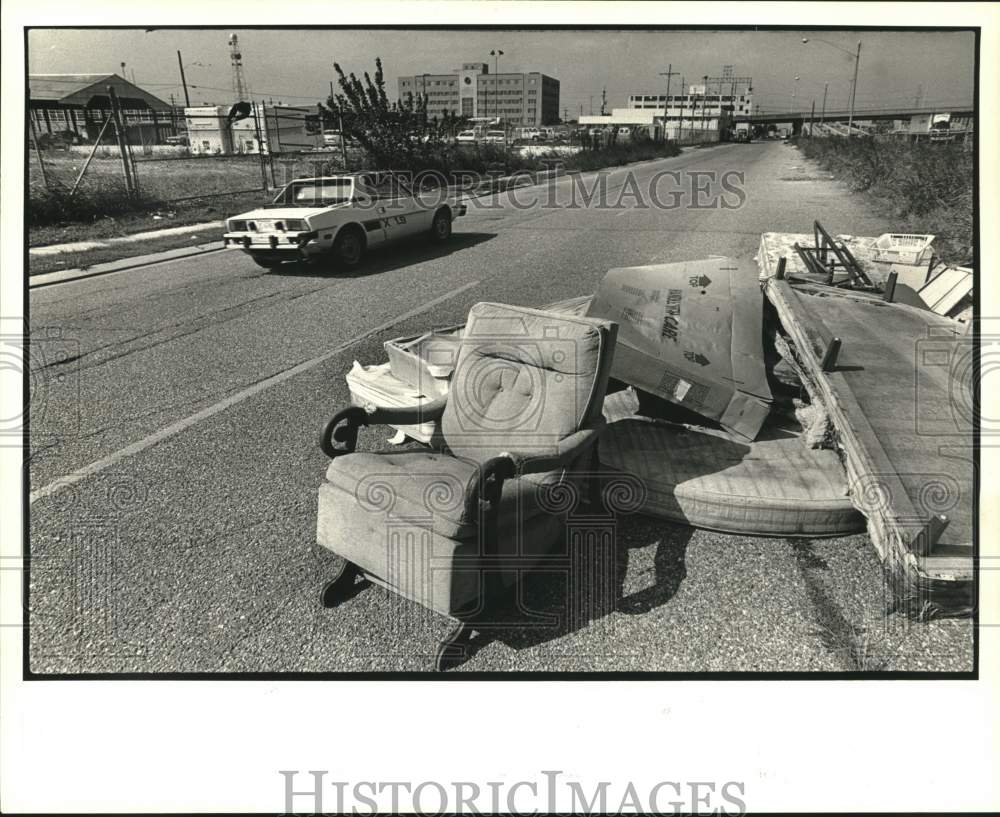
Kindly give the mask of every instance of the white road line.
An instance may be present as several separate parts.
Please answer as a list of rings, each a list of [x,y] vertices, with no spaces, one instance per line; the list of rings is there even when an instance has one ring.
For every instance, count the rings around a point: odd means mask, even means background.
[[[314,367],[365,339],[397,324],[428,311],[438,305],[478,285],[480,281],[472,281],[368,330],[361,334],[318,356],[275,374],[189,416],[167,426],[142,439],[54,481],[31,493],[29,499],[30,504],[49,496],[64,488],[72,486],[110,467],[124,459],[155,445],[248,398]]]

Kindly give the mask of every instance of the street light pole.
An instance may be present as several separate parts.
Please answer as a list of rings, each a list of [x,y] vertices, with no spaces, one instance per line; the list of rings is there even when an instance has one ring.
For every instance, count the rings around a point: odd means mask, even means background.
[[[494,57],[494,76],[493,80],[495,96],[494,109],[496,118],[499,124],[499,96],[500,92],[499,87],[499,70],[498,72],[499,57],[504,55],[503,50],[498,49],[490,51],[490,55]]]
[[[850,109],[848,127],[848,135],[852,135],[852,126],[855,110],[855,104],[861,48],[862,43],[859,39],[857,46],[857,52],[855,56],[854,76],[853,77]]]
[[[830,83],[824,83],[824,92],[822,105],[821,122],[825,122],[825,111],[827,98],[828,84]]]
[[[862,43],[858,40],[856,52],[852,52],[840,46],[825,40],[814,38],[818,42],[820,42],[845,53],[854,60],[854,68],[850,100],[850,106],[848,126],[848,136],[852,135],[853,120],[855,111],[856,92],[860,60],[860,56]],[[802,38],[802,43],[806,43],[810,42],[810,38]]]

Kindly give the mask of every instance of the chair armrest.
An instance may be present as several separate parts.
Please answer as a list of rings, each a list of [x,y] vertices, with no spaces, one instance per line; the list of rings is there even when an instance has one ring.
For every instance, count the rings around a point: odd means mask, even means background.
[[[480,467],[474,481],[467,490],[465,514],[467,519],[479,519],[485,530],[487,554],[494,551],[499,501],[505,480],[533,473],[541,473],[567,467],[571,462],[591,449],[598,439],[606,424],[602,416],[592,425],[581,429],[560,441],[556,452],[550,455],[533,455],[505,452],[486,461]]]
[[[368,414],[368,424],[416,425],[426,422],[439,420],[442,416],[448,401],[447,394],[430,401],[416,406],[398,407],[372,406],[364,406],[365,410]]]
[[[509,458],[517,475],[548,472],[564,468],[595,444],[607,424],[602,417],[592,425],[582,428],[560,441],[556,451],[551,454],[538,455],[513,452],[504,452],[503,456]]]
[[[416,425],[425,422],[440,419],[447,403],[447,395],[421,405],[408,407],[350,406],[340,410],[328,421],[320,437],[320,448],[331,459],[354,451],[357,443],[358,430],[363,426],[382,424],[407,425]],[[336,442],[343,443],[343,447],[336,447]]]

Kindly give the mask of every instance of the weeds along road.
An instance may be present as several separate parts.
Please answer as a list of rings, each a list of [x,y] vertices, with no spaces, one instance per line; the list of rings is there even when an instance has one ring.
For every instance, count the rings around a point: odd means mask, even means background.
[[[456,221],[454,239],[444,248],[417,241],[372,253],[359,271],[346,274],[314,266],[265,273],[239,252],[229,251],[33,290],[29,298],[35,370],[31,428],[31,668],[38,672],[255,672],[425,670],[449,622],[372,588],[333,611],[320,608],[317,594],[336,562],[314,546],[316,491],[328,462],[315,443],[323,423],[350,400],[344,378],[353,361],[383,362],[383,340],[463,321],[471,304],[485,299],[533,306],[593,291],[607,268],[718,255],[753,256],[763,231],[809,231],[816,217],[833,233],[881,234],[892,227],[788,146],[774,142],[713,147],[606,173],[608,201],[634,183],[647,201],[650,178],[663,171],[743,171],[745,199],[739,208],[639,207],[627,196],[621,208],[519,206],[506,195]],[[885,594],[874,551],[865,536],[808,543],[726,536],[629,516],[618,530],[627,610],[599,612],[590,622],[513,630],[479,650],[462,670],[650,670],[691,671],[911,669],[968,669],[971,665],[971,625],[961,620],[914,626],[883,616]],[[540,576],[527,584],[535,607],[556,611],[566,601],[552,581]],[[388,429],[362,431],[361,448],[380,448]],[[556,202],[570,203],[573,181],[556,182]],[[518,202],[545,197],[543,187],[515,191]]]

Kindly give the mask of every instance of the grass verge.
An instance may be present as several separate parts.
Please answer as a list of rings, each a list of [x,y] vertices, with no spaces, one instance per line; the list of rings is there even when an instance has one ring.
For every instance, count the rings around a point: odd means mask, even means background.
[[[850,186],[852,190],[868,193],[879,209],[897,219],[897,232],[934,234],[936,252],[941,259],[951,264],[968,265],[973,262],[973,154],[964,144],[956,142],[925,142],[911,143],[895,140],[878,140],[871,137],[839,138],[800,138],[796,144],[805,156],[816,161]]]
[[[29,276],[70,269],[80,269],[85,270],[96,265],[166,251],[201,245],[211,242],[221,245],[219,238],[222,231],[221,226],[217,229],[209,231],[200,231],[195,235],[177,235],[160,237],[142,241],[130,242],[80,251],[73,251],[43,256],[29,256]]]

